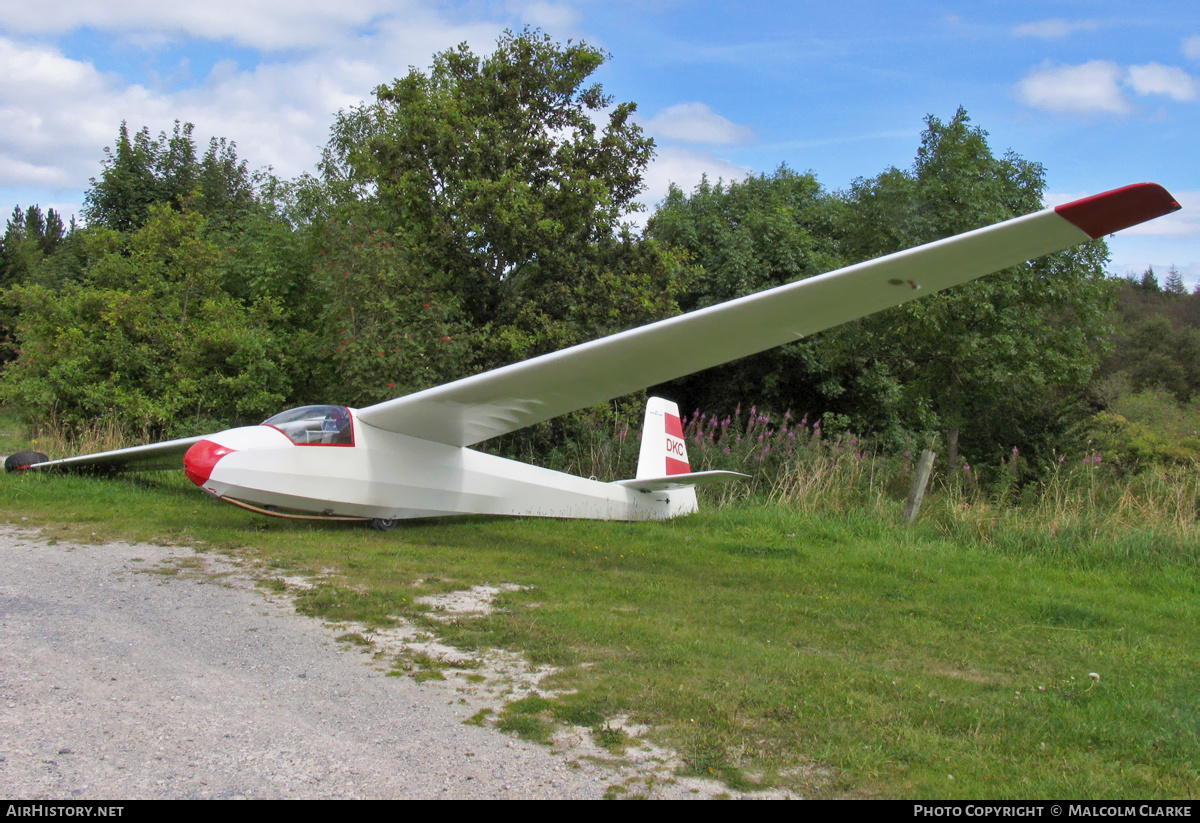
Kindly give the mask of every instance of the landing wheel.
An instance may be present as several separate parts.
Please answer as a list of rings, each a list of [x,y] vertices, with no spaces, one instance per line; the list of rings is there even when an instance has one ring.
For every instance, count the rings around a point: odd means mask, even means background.
[[[49,461],[48,456],[42,453],[34,451],[26,451],[12,454],[6,458],[4,465],[6,472],[14,472],[23,470],[33,465]]]
[[[399,523],[397,519],[376,518],[371,521],[371,528],[381,531],[389,531],[395,529]]]

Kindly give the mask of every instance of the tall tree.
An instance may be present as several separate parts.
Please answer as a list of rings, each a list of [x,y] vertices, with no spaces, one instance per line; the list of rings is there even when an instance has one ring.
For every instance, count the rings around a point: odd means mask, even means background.
[[[1161,292],[1161,288],[1152,266],[1148,266],[1141,276],[1140,283],[1140,288],[1148,292],[1158,293]]]
[[[1170,265],[1163,287],[1164,293],[1174,296],[1182,296],[1187,294],[1187,290],[1182,275],[1174,265]]]
[[[843,199],[824,190],[814,176],[781,167],[773,173],[730,183],[702,180],[688,196],[674,185],[648,224],[648,235],[683,252],[694,270],[679,301],[682,310],[696,309],[835,269],[842,265],[841,246],[846,211]],[[898,388],[856,326],[828,330],[822,335],[674,381],[664,390],[691,407],[725,415],[740,404],[821,414],[831,412],[843,415],[859,430],[894,432],[901,424],[894,402]]]
[[[1046,257],[889,311],[867,320],[906,385],[906,393],[913,405],[928,404],[940,422],[951,458],[956,457],[961,440],[978,457],[1013,446],[1050,448],[1048,417],[1056,417],[1060,436],[1078,415],[1044,407],[1046,398],[1060,394],[1065,399],[1079,396],[1104,348],[1109,328],[1106,318],[1109,293],[1102,273],[1108,250],[1102,241],[1093,241],[1068,251]],[[1011,153],[999,158],[991,154],[984,131],[973,126],[962,108],[946,123],[930,115],[912,171],[889,170],[875,179],[857,181],[849,196],[856,221],[846,235],[846,250],[853,259],[864,259],[966,231],[1040,209],[1044,187],[1043,167]]]
[[[39,283],[20,284],[5,294],[21,306],[20,354],[0,378],[0,396],[39,420],[53,413],[72,427],[106,416],[158,433],[169,433],[220,420],[262,418],[278,408],[288,394],[288,369],[279,366],[281,344],[272,329],[276,306],[267,299],[245,306],[223,293],[215,270],[224,250],[204,237],[204,218],[193,212],[179,213],[162,204],[153,206],[142,228],[126,233],[95,227],[85,234],[87,266],[82,280],[52,290]]]
[[[214,137],[202,159],[197,157],[193,124],[176,121],[172,134],[160,133],[156,139],[145,126],[131,137],[126,123],[121,123],[115,147],[106,148],[100,179],[93,178],[85,199],[83,212],[88,224],[120,231],[137,230],[148,220],[151,206],[165,204],[177,211],[189,209],[203,215],[214,228],[226,228],[255,203],[254,185],[245,162],[237,159],[235,144]]]
[[[494,53],[481,59],[464,46],[436,55],[429,74],[414,69],[406,76],[376,89],[374,101],[339,114],[322,166],[325,183],[336,199],[366,207],[372,227],[401,236],[412,265],[423,268],[427,280],[457,294],[474,324],[518,325],[532,303],[552,315],[562,312],[542,296],[568,288],[575,272],[596,259],[597,249],[616,234],[622,220],[637,208],[635,201],[653,145],[633,120],[634,103],[615,104],[589,77],[605,61],[604,52],[583,43],[560,46],[544,34],[527,29],[519,34],[505,32]]]

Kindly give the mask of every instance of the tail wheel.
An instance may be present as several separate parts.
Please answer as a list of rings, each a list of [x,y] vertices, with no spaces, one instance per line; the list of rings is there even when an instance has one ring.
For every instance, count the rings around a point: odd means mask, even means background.
[[[381,531],[389,531],[395,529],[398,524],[398,519],[375,518],[371,520],[371,528]]]
[[[49,461],[48,455],[34,451],[25,451],[12,454],[6,458],[4,465],[6,472],[17,472],[28,468],[33,465]]]

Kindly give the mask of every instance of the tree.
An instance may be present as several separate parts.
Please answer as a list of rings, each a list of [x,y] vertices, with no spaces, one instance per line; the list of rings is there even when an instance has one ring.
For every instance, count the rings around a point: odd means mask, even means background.
[[[1147,291],[1127,280],[1114,280],[1110,282],[1115,299],[1111,352],[1104,360],[1095,377],[1105,384],[1104,400],[1110,408],[1120,395],[1161,389],[1168,391],[1181,403],[1191,401],[1200,390],[1200,300],[1194,295]]]
[[[1152,266],[1148,266],[1141,276],[1140,283],[1140,288],[1148,292],[1159,293],[1161,290],[1159,283]]]
[[[0,283],[8,284],[22,281],[32,276],[42,259],[55,253],[67,235],[67,229],[58,213],[51,207],[43,217],[40,207],[34,205],[23,211],[17,205],[7,223],[5,232],[0,242]]]
[[[131,138],[126,122],[121,124],[115,148],[106,148],[101,177],[90,181],[92,185],[85,195],[83,214],[89,225],[100,226],[118,231],[137,230],[148,220],[152,205],[165,204],[177,211],[187,208],[205,217],[212,228],[226,228],[256,203],[253,183],[245,162],[237,159],[235,145],[222,138],[212,138],[203,158],[197,159],[193,124],[176,121],[172,135],[161,133],[154,139],[145,126]]]
[[[152,206],[141,229],[125,233],[95,227],[85,234],[87,264],[82,282],[69,282],[54,290],[36,282],[17,286],[5,294],[21,307],[19,354],[0,379],[0,395],[38,421],[52,414],[71,427],[107,416],[156,435],[232,419],[257,420],[276,410],[288,394],[288,369],[279,367],[281,345],[273,333],[275,305],[265,300],[246,307],[222,292],[215,271],[223,250],[205,238],[204,218],[194,213],[179,213],[161,204]]]
[[[1062,413],[1064,405],[1082,408],[1071,399],[1082,393],[1106,342],[1108,295],[1103,273],[1108,251],[1103,241],[1095,241],[890,310],[863,322],[873,330],[914,407],[928,403],[940,424],[952,460],[956,458],[961,440],[976,457],[1018,446],[1026,450],[1048,447],[1076,423],[1076,415]],[[854,220],[846,235],[846,250],[852,261],[897,251],[905,245],[924,243],[1041,209],[1044,186],[1043,167],[1011,153],[999,159],[990,152],[984,131],[973,126],[963,108],[948,123],[930,115],[912,171],[889,170],[875,179],[857,181],[849,195]],[[1058,395],[1063,401],[1046,409],[1046,399]]]
[[[1168,268],[1168,273],[1163,286],[1163,292],[1172,296],[1182,296],[1187,294],[1187,290],[1181,274],[1176,267],[1173,265]]]
[[[543,295],[571,290],[571,280],[617,232],[622,219],[632,213],[653,144],[632,119],[633,103],[614,104],[598,84],[588,85],[588,77],[605,61],[604,53],[583,43],[560,46],[543,33],[526,29],[521,34],[504,33],[494,54],[480,59],[463,45],[435,56],[429,75],[413,68],[406,77],[376,88],[374,101],[339,114],[322,163],[323,182],[334,201],[365,207],[368,217],[359,222],[400,237],[412,266],[421,268],[430,284],[458,296],[474,326],[519,324],[532,305],[556,314]]]
[[[464,320],[459,302],[452,296],[425,289],[422,276],[412,270],[395,238],[382,231],[346,227],[344,242],[322,255],[315,274],[320,311],[306,324],[311,330],[299,344],[307,351],[310,364],[310,383],[342,403],[362,407],[467,375],[477,335]]]
[[[843,198],[825,192],[814,175],[781,167],[773,173],[730,183],[702,180],[689,196],[673,186],[649,223],[648,235],[683,252],[694,269],[679,300],[681,308],[690,311],[832,270],[843,264],[841,250],[846,212]],[[829,330],[818,336],[673,381],[667,391],[690,408],[725,414],[741,404],[819,414],[829,412],[844,415],[857,429],[893,433],[900,423],[895,403],[899,388],[855,325]]]

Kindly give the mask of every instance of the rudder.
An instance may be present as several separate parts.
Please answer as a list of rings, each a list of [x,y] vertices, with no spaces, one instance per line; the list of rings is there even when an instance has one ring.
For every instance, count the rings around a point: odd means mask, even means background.
[[[681,420],[677,404],[659,397],[652,397],[648,399],[644,422],[636,478],[641,479],[667,477],[691,472]]]

